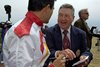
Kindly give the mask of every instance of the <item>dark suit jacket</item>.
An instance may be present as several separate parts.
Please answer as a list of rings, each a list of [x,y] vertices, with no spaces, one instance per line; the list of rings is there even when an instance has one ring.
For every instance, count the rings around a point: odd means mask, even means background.
[[[81,30],[73,26],[71,26],[71,32],[70,36],[71,42],[71,48],[70,48],[77,56],[78,57],[73,60],[69,62],[69,67],[71,67],[73,63],[74,63],[79,60],[79,56],[83,54],[85,55],[89,55],[91,57],[89,57],[91,61],[92,57],[92,54],[87,50],[86,43],[87,42],[85,32],[84,32]],[[55,52],[58,50],[62,50],[62,38],[60,29],[58,25],[56,25],[50,28],[48,28],[48,30],[46,32],[46,41],[51,53],[50,57],[48,58],[53,57],[55,57]]]
[[[86,22],[81,19],[77,19],[79,20],[75,21],[74,26],[75,26],[81,29],[86,32],[87,38],[87,42],[88,44],[87,45],[89,49],[91,49],[92,41],[92,34],[90,29]]]

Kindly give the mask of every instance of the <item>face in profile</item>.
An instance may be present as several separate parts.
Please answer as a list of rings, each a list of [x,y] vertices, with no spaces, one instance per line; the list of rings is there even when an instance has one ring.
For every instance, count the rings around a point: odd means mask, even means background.
[[[83,19],[86,20],[89,18],[89,14],[88,11],[83,11],[81,14]]]
[[[65,30],[68,29],[72,22],[74,18],[73,14],[71,9],[67,8],[62,8],[59,10],[58,17],[58,24],[60,27],[61,28]]]
[[[51,16],[53,12],[53,7],[52,9],[49,7],[48,7],[46,12],[45,15],[45,19],[46,19],[45,23],[48,23],[50,18],[51,18]]]

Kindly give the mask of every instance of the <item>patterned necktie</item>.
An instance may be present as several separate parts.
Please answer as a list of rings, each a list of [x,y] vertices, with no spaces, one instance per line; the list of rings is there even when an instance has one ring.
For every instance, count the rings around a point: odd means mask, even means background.
[[[68,37],[67,36],[68,31],[66,30],[64,30],[63,35],[64,33],[63,44],[63,49],[71,48],[70,47],[70,42]]]

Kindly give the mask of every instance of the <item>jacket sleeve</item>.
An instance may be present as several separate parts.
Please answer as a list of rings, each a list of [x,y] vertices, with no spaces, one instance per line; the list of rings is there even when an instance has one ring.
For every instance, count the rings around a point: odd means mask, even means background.
[[[90,62],[93,58],[93,55],[87,47],[87,43],[86,34],[84,31],[81,36],[82,40],[81,39],[82,43],[82,46],[81,50],[83,51],[82,54],[82,55],[89,56],[89,58]]]
[[[6,35],[4,42],[4,46],[3,50],[4,54],[4,61],[5,67],[30,67],[32,64],[32,62],[34,58],[33,59],[34,55],[33,57],[34,52],[34,48],[33,50],[34,46],[31,45],[33,45],[31,40],[29,36],[24,36],[26,37],[19,38],[12,32],[8,32]]]
[[[55,57],[55,52],[56,52],[55,48],[55,44],[54,37],[52,33],[54,31],[52,31],[48,29],[47,31],[46,29],[46,35],[45,39],[46,37],[46,42],[48,47],[50,51],[51,52],[50,57]]]

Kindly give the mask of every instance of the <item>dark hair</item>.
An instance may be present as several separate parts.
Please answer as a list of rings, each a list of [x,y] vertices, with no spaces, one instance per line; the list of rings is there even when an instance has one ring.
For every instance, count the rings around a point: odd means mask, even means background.
[[[54,7],[54,1],[56,0],[29,0],[28,9],[28,11],[39,11],[49,4],[51,9]]]
[[[59,10],[62,8],[68,8],[72,10],[73,17],[74,15],[74,11],[75,11],[73,6],[70,4],[64,4],[60,6],[62,7],[59,8]]]

